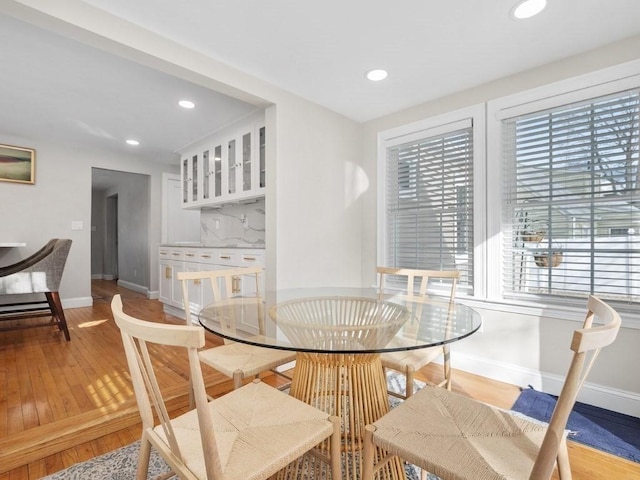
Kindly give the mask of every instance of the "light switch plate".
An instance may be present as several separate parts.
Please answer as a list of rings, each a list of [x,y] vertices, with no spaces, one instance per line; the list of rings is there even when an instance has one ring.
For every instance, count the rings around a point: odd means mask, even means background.
[[[83,230],[83,222],[81,221],[72,221],[71,224],[71,229],[74,230]]]

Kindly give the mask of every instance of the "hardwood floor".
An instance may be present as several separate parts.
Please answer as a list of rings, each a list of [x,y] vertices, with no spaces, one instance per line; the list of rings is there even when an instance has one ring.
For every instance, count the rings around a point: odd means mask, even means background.
[[[109,304],[113,293],[122,294],[125,311],[137,317],[153,321],[179,323],[183,320],[164,314],[161,303],[106,281],[93,281],[94,307],[65,310],[72,339],[67,343],[61,333],[49,327],[0,333],[0,480],[32,480],[55,472],[71,465],[131,443],[140,438],[140,424],[119,334],[111,316]],[[574,480],[599,479],[640,479],[640,465],[570,442],[570,453]],[[454,371],[454,390],[504,408],[510,408],[520,392],[517,387],[461,372]],[[175,414],[185,410],[188,400],[186,393],[186,359],[178,352],[164,347],[160,355],[156,355],[162,365],[161,387],[172,398],[171,409]],[[231,380],[204,366],[205,377],[210,393],[216,396],[232,390]],[[428,366],[418,376],[438,380],[439,368]],[[273,375],[266,375],[263,381],[278,386],[283,380]],[[207,335],[207,347],[222,343],[214,335]]]

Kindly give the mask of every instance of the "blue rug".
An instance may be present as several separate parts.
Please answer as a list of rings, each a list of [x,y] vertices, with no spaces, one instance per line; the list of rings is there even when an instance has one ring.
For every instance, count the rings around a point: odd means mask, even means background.
[[[640,463],[640,418],[622,414],[582,403],[576,402],[568,421],[569,439],[632,461]],[[525,388],[511,409],[542,421],[548,422],[555,406],[557,397],[537,391],[532,388]]]

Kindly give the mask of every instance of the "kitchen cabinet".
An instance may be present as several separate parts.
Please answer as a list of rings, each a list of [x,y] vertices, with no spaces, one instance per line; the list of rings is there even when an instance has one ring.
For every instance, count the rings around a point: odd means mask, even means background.
[[[247,249],[203,247],[160,246],[159,251],[159,269],[160,275],[159,288],[159,299],[164,305],[164,312],[184,319],[184,310],[182,288],[182,283],[177,277],[177,273],[183,271],[205,271],[258,266],[264,268],[265,263],[264,249]],[[188,282],[187,286],[189,290],[190,310],[194,315],[192,319],[197,320],[197,315],[203,306],[213,301],[211,290],[210,286],[197,280]],[[249,294],[255,292],[255,283],[250,281],[243,281],[239,278],[234,283],[234,294]],[[258,325],[248,324],[243,324],[239,328],[254,334],[258,334]],[[259,286],[260,290],[264,292],[264,274],[262,278],[263,285]]]
[[[182,201],[182,208],[197,208],[221,206],[225,204],[246,201],[264,196],[266,187],[266,131],[263,118],[254,116],[249,120],[211,136],[186,149],[181,154],[181,172],[183,192]]]

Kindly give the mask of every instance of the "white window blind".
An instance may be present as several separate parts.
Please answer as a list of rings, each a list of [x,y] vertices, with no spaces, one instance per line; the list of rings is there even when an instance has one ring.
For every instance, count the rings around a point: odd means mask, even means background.
[[[443,270],[458,269],[461,274],[459,290],[469,294],[473,293],[473,137],[471,122],[467,120],[465,127],[387,148],[386,197],[386,257],[388,266],[411,268]]]
[[[505,296],[520,297],[547,295],[563,297],[583,297],[593,294],[609,299],[640,302],[640,165],[639,154],[640,124],[640,91],[634,90],[509,119],[503,121],[503,150],[505,181],[504,255],[503,272]]]

